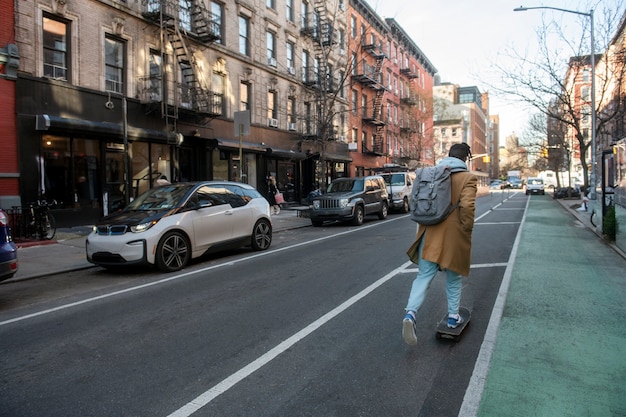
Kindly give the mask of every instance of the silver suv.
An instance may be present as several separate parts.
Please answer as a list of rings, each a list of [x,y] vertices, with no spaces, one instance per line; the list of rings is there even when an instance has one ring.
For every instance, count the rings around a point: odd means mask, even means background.
[[[312,225],[318,227],[326,220],[349,221],[354,225],[362,225],[365,215],[377,214],[380,219],[384,219],[388,216],[389,199],[384,180],[381,176],[371,176],[348,178],[341,178],[333,180],[327,189],[326,193],[312,199],[309,212]]]

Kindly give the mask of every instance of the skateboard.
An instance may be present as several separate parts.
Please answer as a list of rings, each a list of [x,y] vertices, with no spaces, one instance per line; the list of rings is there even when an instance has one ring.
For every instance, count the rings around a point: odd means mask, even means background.
[[[439,339],[443,338],[458,341],[462,332],[469,323],[471,318],[471,314],[470,310],[464,307],[459,307],[459,314],[463,317],[463,322],[458,327],[454,328],[450,328],[447,326],[448,314],[447,312],[437,325],[436,330],[436,338]]]

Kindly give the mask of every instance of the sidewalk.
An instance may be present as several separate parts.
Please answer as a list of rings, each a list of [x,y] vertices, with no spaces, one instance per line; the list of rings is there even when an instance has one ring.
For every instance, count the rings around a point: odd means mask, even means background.
[[[480,376],[475,369],[472,388],[484,384],[484,390],[466,394],[465,406],[473,401],[475,407],[462,408],[460,416],[498,417],[616,416],[626,416],[626,328],[623,323],[626,312],[626,259],[617,249],[607,244],[591,229],[588,213],[575,211],[577,200],[554,200],[547,196],[531,196],[530,205],[522,230],[514,266],[511,270],[508,288],[501,288],[504,299],[500,323],[493,323],[496,331],[489,341],[489,328],[480,354],[485,358],[487,374]],[[488,354],[490,343],[493,354]]]
[[[91,226],[83,226],[74,228],[58,229],[53,240],[45,241],[17,242],[19,266],[18,271],[14,277],[2,283],[9,283],[13,281],[36,278],[57,273],[73,271],[95,267],[86,260],[85,247],[86,236],[91,232]],[[275,233],[285,230],[311,226],[310,218],[299,217],[300,211],[296,206],[288,209],[284,209],[277,215],[272,215],[273,231]]]

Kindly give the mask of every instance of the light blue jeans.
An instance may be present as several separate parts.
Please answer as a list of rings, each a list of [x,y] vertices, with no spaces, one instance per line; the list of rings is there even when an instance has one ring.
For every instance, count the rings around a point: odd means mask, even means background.
[[[439,270],[439,264],[422,259],[422,253],[425,237],[423,237],[418,248],[419,258],[418,266],[419,270],[417,275],[412,284],[411,290],[405,311],[410,311],[417,312],[425,300],[425,295],[430,286],[433,279]],[[448,306],[448,314],[454,315],[458,314],[462,290],[462,276],[455,272],[446,269],[447,280],[446,283],[446,290]]]

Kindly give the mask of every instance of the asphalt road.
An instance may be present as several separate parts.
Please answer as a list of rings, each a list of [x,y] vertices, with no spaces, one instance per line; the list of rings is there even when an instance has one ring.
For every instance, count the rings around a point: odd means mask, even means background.
[[[414,238],[415,226],[405,215],[392,214],[385,222],[372,217],[361,227],[334,225],[277,233],[272,249],[262,254],[243,250],[205,258],[178,274],[165,274],[137,269],[123,274],[95,269],[16,283],[0,291],[0,416],[343,416],[456,416],[463,400],[528,198],[520,192],[502,203],[493,195],[478,199],[471,276],[465,281],[462,304],[472,309],[472,320],[459,343],[436,340],[434,327],[446,310],[443,274],[435,280],[418,318],[418,347],[405,346],[400,335],[403,310],[416,269],[404,254]]]

